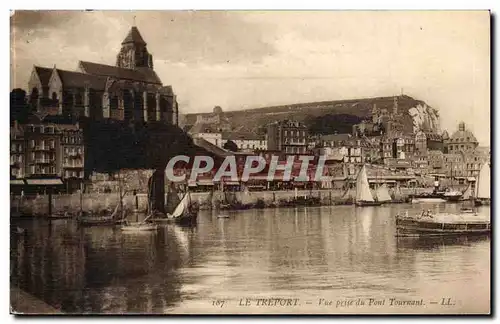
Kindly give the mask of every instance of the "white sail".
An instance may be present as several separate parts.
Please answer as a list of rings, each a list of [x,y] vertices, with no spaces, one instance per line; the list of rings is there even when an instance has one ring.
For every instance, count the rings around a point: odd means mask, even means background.
[[[469,184],[466,189],[462,195],[461,199],[464,200],[469,200],[471,198],[472,194],[472,189],[471,184]]]
[[[490,167],[488,163],[485,163],[482,167],[479,174],[476,184],[476,197],[480,199],[490,199]]]
[[[387,187],[386,184],[381,185],[376,191],[376,193],[377,201],[381,202],[385,202],[390,201],[392,200]]]
[[[398,186],[394,189],[393,193],[394,199],[397,200],[401,200],[403,197],[401,190],[402,189]]]
[[[366,172],[366,168],[363,164],[363,166],[359,173],[357,177],[356,184],[356,201],[360,201],[373,202],[374,200],[370,190],[367,176]]]
[[[172,215],[173,218],[181,217],[186,209],[188,208],[189,200],[189,193],[186,193],[183,198],[177,206]]]

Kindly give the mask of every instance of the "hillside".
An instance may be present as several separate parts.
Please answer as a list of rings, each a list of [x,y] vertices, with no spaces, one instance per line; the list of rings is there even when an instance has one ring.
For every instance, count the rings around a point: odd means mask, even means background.
[[[307,123],[309,120],[330,114],[343,114],[356,116],[362,118],[370,118],[374,104],[379,109],[385,109],[390,112],[392,112],[395,96],[387,97],[368,98],[344,100],[305,103],[248,109],[236,111],[225,111],[223,116],[230,120],[233,129],[238,130],[256,132],[263,128],[263,126],[274,121],[285,119],[291,119]],[[403,122],[405,131],[413,131],[414,127],[421,128],[425,128],[436,131],[438,127],[428,124],[437,124],[433,120],[439,121],[439,114],[437,110],[428,106],[424,102],[405,95],[398,96],[398,111],[403,114]],[[201,114],[187,114],[185,121],[187,125],[193,125],[196,121],[198,115],[210,116],[211,112]],[[411,109],[417,107],[419,109]]]

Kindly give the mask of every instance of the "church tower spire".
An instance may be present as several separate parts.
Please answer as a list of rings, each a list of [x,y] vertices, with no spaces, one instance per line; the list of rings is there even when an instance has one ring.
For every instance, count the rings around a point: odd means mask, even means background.
[[[142,37],[138,29],[134,24],[123,41],[121,49],[117,56],[117,61],[116,65],[119,67],[131,69],[142,68],[148,68],[153,69],[153,60],[152,55],[148,52],[147,48],[147,44]]]

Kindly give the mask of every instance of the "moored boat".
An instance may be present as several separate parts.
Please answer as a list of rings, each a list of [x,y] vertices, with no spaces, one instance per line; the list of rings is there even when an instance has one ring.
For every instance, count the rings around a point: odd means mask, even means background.
[[[377,201],[383,204],[392,202],[392,199],[389,193],[389,191],[386,184],[382,184],[382,185],[378,187],[375,194],[376,198],[376,202]]]
[[[491,195],[490,172],[490,165],[486,162],[482,167],[478,176],[476,184],[475,198],[475,202],[476,206],[490,205],[491,199]]]
[[[146,232],[153,231],[157,230],[158,226],[155,224],[143,222],[137,222],[135,223],[128,223],[122,226],[121,229],[124,232],[134,233],[139,232]]]
[[[186,191],[186,193],[180,202],[175,209],[172,214],[167,213],[167,218],[170,219],[176,223],[182,225],[195,225],[197,221],[197,218],[199,210],[199,205],[192,202],[190,193]]]
[[[409,199],[410,198],[412,203],[437,203],[446,202],[446,200],[444,196],[444,193],[438,192],[434,192],[430,193],[418,194],[409,195]]]
[[[462,192],[455,190],[449,190],[451,191],[447,191],[443,194],[443,198],[447,201],[450,202],[456,202],[460,201],[463,194]]]
[[[370,190],[366,171],[366,167],[364,164],[363,166],[358,174],[356,181],[356,193],[355,202],[356,206],[378,206],[382,204],[382,202],[376,201],[373,196]]]
[[[491,232],[490,220],[480,216],[474,212],[463,212],[459,214],[441,213],[434,214],[429,211],[423,211],[422,213],[414,216],[400,215],[396,216],[396,236],[411,236],[415,237],[424,236],[455,235],[486,234]]]

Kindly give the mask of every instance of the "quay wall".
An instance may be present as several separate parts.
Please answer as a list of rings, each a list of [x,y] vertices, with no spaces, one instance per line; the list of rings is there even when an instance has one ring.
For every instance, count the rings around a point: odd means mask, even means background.
[[[77,213],[81,210],[85,212],[100,212],[107,211],[112,212],[119,203],[119,193],[85,193],[81,195],[79,193],[68,195],[69,194],[52,195],[52,213]],[[235,200],[245,204],[254,204],[260,201],[267,205],[282,200],[289,200],[294,199],[296,195],[299,197],[315,197],[320,198],[322,204],[326,205],[338,203],[344,191],[340,189],[324,189],[322,190],[298,190],[297,193],[293,190],[275,191],[267,191],[237,192],[231,193]],[[33,215],[42,215],[48,213],[48,195],[41,195],[36,197],[13,197],[11,200],[11,210]],[[126,213],[131,213],[136,207],[137,202],[139,212],[146,211],[148,200],[146,194],[137,194],[137,196],[129,194],[124,196],[123,201],[123,207]],[[197,202],[205,209],[210,208],[216,204],[221,198],[220,194],[216,194],[212,195],[208,192],[191,192],[192,200]],[[404,199],[410,194],[428,192],[432,192],[432,188],[401,188],[401,193]]]

